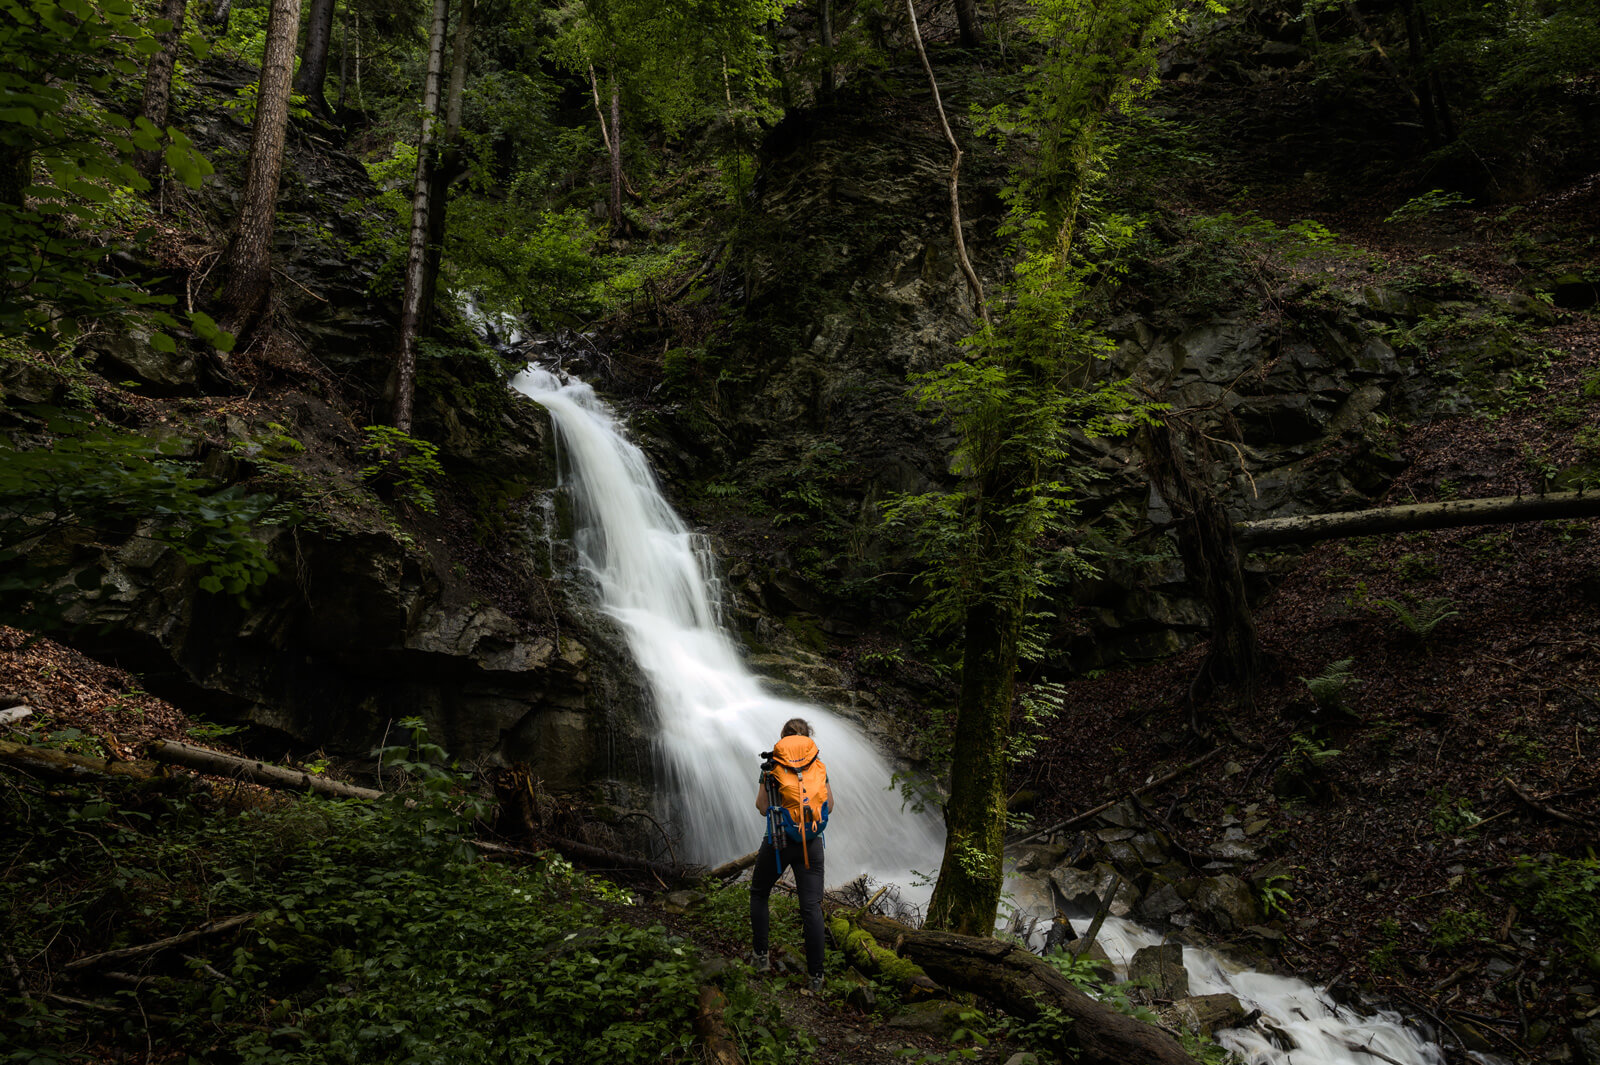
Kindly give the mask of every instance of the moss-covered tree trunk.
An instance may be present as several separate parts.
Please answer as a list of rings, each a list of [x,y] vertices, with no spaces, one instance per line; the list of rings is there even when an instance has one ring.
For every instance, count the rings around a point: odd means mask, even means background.
[[[1021,618],[1020,606],[984,598],[969,608],[965,626],[962,669],[951,775],[951,794],[946,813],[946,846],[926,921],[930,928],[974,936],[992,935],[1003,881],[1006,752],[1009,735]]]

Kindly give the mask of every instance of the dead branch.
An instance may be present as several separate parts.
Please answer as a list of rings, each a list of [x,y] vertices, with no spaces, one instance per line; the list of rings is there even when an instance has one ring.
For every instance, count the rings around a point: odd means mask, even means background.
[[[217,920],[209,921],[195,929],[146,944],[104,952],[71,961],[62,966],[64,971],[75,972],[117,961],[138,957],[168,949],[204,937],[221,933],[247,924],[258,916],[255,912]]]
[[[1122,799],[1114,799],[1044,829],[1036,831],[1015,841],[1014,844],[1022,844],[1051,834],[1065,828],[1089,819],[1115,806]],[[1209,761],[1225,749],[1218,746],[1204,755],[1134,790],[1132,795],[1141,795],[1171,781]]]
[[[983,288],[967,254],[964,238],[958,192],[958,175],[963,154],[954,136],[942,104],[941,94],[921,37],[914,7],[914,0],[905,0],[910,23],[911,34],[928,80],[944,134],[952,151],[952,161],[948,181],[954,239],[958,259],[981,319],[987,324],[989,319]]]

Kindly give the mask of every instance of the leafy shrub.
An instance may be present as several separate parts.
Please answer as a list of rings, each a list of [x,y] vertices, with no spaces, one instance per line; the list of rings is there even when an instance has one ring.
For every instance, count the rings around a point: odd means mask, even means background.
[[[1586,858],[1575,859],[1551,855],[1518,857],[1507,881],[1519,898],[1531,912],[1547,921],[1577,954],[1579,962],[1592,971],[1600,972],[1600,864],[1591,851]]]

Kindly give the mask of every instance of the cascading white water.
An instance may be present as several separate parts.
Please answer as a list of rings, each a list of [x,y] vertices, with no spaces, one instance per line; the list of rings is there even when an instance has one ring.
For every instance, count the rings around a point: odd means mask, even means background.
[[[754,806],[759,752],[774,742],[785,719],[800,715],[812,722],[837,801],[839,814],[828,831],[827,870],[834,884],[866,872],[877,880],[908,885],[914,870],[934,871],[942,855],[943,834],[934,817],[904,810],[888,764],[858,729],[831,711],[773,697],[748,670],[720,625],[696,539],[664,500],[642,452],[628,440],[591,387],[531,366],[512,380],[512,387],[549,410],[565,457],[563,484],[571,491],[578,521],[573,546],[597,585],[601,607],[619,623],[652,693],[658,717],[660,759],[667,772],[688,858],[712,864],[748,852],[758,843],[764,825]],[[1406,1065],[1444,1065],[1441,1051],[1391,1013],[1362,1017],[1300,980],[1232,968],[1208,950],[1183,948],[1192,994],[1229,993],[1262,1015],[1293,1046],[1280,1046],[1255,1027],[1217,1032],[1219,1041],[1252,1065],[1367,1065],[1380,1060]],[[1124,971],[1137,948],[1163,942],[1162,936],[1112,916],[1097,938]],[[1028,908],[1049,919],[1054,908],[1045,900]],[[907,898],[926,897],[913,887]]]
[[[1216,1039],[1250,1065],[1365,1065],[1386,1061],[1404,1065],[1445,1065],[1442,1050],[1393,1013],[1363,1015],[1333,1002],[1324,990],[1295,979],[1232,966],[1210,951],[1185,945],[1182,957],[1193,995],[1228,993],[1236,997],[1247,1010],[1258,1010],[1290,1046],[1278,1046],[1261,1027],[1218,1031]],[[1123,971],[1138,949],[1163,942],[1163,937],[1123,919],[1108,917],[1096,940]]]
[[[797,715],[809,720],[830,776],[836,811],[827,833],[826,866],[830,883],[841,883],[865,872],[877,880],[909,886],[914,870],[934,871],[942,854],[943,834],[934,817],[905,809],[888,763],[856,727],[829,710],[773,697],[747,668],[719,622],[696,540],[662,496],[643,453],[625,438],[608,408],[582,382],[567,382],[533,365],[512,380],[512,387],[548,409],[564,456],[563,484],[572,494],[577,518],[574,542],[581,562],[597,582],[600,607],[619,623],[652,695],[657,713],[660,763],[665,769],[686,858],[712,864],[747,853],[759,843],[765,823],[754,807],[760,752],[771,748],[786,720]]]

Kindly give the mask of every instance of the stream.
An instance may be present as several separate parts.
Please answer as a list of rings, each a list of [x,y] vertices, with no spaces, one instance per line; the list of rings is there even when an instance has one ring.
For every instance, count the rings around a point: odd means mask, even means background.
[[[748,852],[759,843],[765,823],[754,807],[760,753],[777,739],[784,720],[806,717],[829,769],[836,817],[827,839],[829,881],[842,884],[864,873],[881,883],[904,885],[903,900],[924,902],[943,852],[943,828],[936,814],[905,808],[891,764],[853,723],[827,709],[774,697],[744,664],[739,649],[721,625],[706,542],[686,526],[663,497],[646,458],[591,386],[532,364],[512,379],[510,387],[547,409],[557,430],[561,489],[570,494],[575,518],[573,545],[600,608],[618,624],[650,690],[657,716],[657,761],[667,785],[666,807],[683,839],[687,859],[713,865]],[[1192,995],[1230,993],[1263,1018],[1252,1028],[1221,1030],[1215,1038],[1252,1065],[1444,1065],[1443,1051],[1396,1013],[1361,1015],[1301,980],[1242,969],[1207,950],[1186,946],[1182,952]],[[1109,917],[1098,939],[1122,972],[1137,949],[1165,941],[1161,934]],[[1052,917],[1049,895],[1015,881],[1009,885],[1025,916]]]

